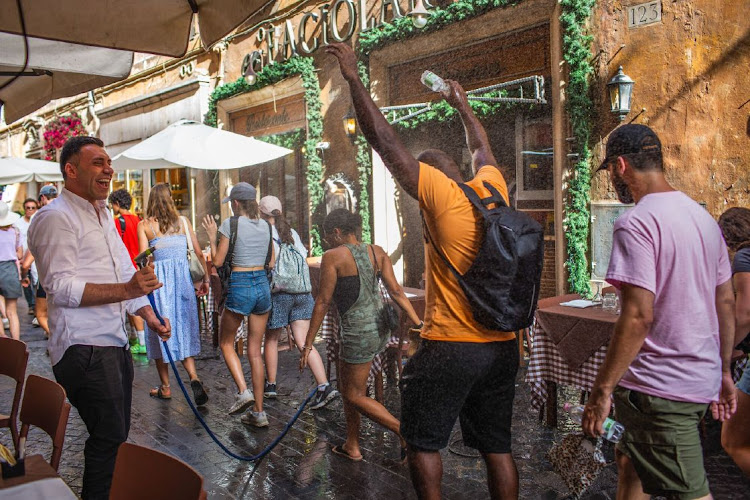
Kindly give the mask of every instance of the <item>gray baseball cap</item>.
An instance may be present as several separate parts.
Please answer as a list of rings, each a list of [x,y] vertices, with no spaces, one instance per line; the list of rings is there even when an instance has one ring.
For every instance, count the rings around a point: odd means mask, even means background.
[[[39,194],[41,196],[43,195],[49,198],[52,197],[56,197],[58,193],[56,188],[52,185],[45,185],[40,189]]]
[[[226,203],[232,200],[256,200],[257,194],[255,187],[246,182],[240,182],[233,186],[230,192],[230,195],[222,200],[222,203]]]

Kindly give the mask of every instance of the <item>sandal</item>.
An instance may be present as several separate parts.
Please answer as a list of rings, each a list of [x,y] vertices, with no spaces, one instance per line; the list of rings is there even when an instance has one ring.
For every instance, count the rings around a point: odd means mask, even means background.
[[[171,391],[169,386],[164,387],[163,385],[158,387],[154,388],[149,391],[149,396],[154,397],[160,399],[164,399],[166,400],[171,399]]]
[[[352,455],[343,448],[343,446],[336,445],[331,448],[333,453],[346,458],[352,461],[356,462],[363,461],[363,455],[355,456]]]
[[[201,381],[199,379],[195,379],[190,382],[191,387],[193,391],[195,404],[198,406],[206,405],[208,398]]]

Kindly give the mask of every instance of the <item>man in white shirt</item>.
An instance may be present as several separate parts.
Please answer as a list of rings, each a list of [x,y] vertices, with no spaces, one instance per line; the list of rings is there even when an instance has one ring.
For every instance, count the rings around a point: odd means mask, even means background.
[[[21,234],[24,254],[26,253],[28,245],[27,242],[27,232],[31,221],[31,217],[35,214],[38,208],[38,202],[33,198],[28,198],[23,202],[24,216],[13,225],[18,228]],[[32,270],[32,278],[30,282],[24,285],[24,295],[28,305],[30,315],[35,313],[34,312],[35,299],[34,301],[35,270]]]
[[[69,400],[78,410],[90,434],[84,449],[85,463],[82,496],[84,500],[108,498],[118,446],[128,437],[132,394],[133,368],[126,327],[126,313],[137,314],[164,339],[170,337],[169,321],[161,326],[145,295],[162,286],[150,265],[135,272],[127,250],[112,224],[105,202],[113,172],[110,159],[103,147],[102,141],[92,137],[78,136],[68,140],[62,150],[60,161],[65,187],[55,202],[46,206],[33,218],[29,233],[29,248],[36,259],[40,281],[47,293],[51,334],[48,348],[56,379],[65,389]]]

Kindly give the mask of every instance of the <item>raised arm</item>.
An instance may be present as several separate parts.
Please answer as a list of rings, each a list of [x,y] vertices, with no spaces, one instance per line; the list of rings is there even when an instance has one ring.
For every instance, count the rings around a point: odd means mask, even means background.
[[[491,165],[498,168],[497,162],[492,152],[486,132],[469,105],[465,91],[458,82],[451,80],[445,80],[450,88],[442,94],[446,101],[458,112],[464,126],[467,145],[472,155],[472,166],[474,173],[483,166],[487,165]]]
[[[385,118],[362,83],[358,74],[356,57],[351,47],[343,43],[332,43],[326,47],[326,52],[335,56],[338,60],[342,75],[349,85],[353,103],[358,122],[363,134],[369,143],[379,154],[385,165],[404,190],[413,198],[417,199],[419,176],[419,163],[406,148],[395,131]]]

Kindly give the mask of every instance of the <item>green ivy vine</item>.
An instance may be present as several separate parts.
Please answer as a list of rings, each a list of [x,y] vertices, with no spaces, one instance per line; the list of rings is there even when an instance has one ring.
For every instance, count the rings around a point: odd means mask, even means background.
[[[370,146],[366,139],[362,134],[358,134],[355,139],[355,143],[357,147],[356,160],[358,174],[359,204],[359,211],[362,221],[362,233],[361,238],[364,243],[372,243],[371,224],[370,189],[370,182],[372,178],[372,159]],[[369,89],[369,74],[367,65],[360,60],[358,63],[358,69],[359,75],[365,87]]]
[[[285,61],[267,65],[257,74],[256,82],[251,86],[241,77],[236,81],[217,87],[209,98],[209,108],[204,118],[204,124],[217,127],[217,103],[224,99],[263,88],[295,75],[300,75],[302,79],[308,126],[303,151],[307,164],[306,176],[308,184],[308,193],[310,205],[313,212],[321,206],[324,200],[324,169],[322,157],[318,153],[316,144],[322,141],[323,129],[322,103],[320,97],[320,88],[312,57],[293,56]],[[311,255],[322,255],[322,242],[319,224],[312,223],[310,228],[311,244]]]
[[[590,188],[591,182],[590,161],[591,157],[590,142],[593,104],[589,92],[589,82],[593,69],[589,61],[591,37],[586,34],[585,27],[596,0],[560,0],[562,12],[560,18],[563,34],[563,56],[569,68],[569,87],[566,106],[575,139],[573,150],[578,156],[578,160],[568,181],[568,198],[564,207],[564,218],[566,242],[568,257],[566,262],[571,290],[582,295],[590,295],[589,270],[587,256],[589,250]],[[424,28],[415,28],[407,15],[381,27],[359,34],[359,51],[364,56],[391,43],[439,30],[454,23],[481,15],[493,9],[516,5],[524,0],[458,0],[443,8],[435,7]],[[442,101],[433,105],[431,110],[396,124],[399,128],[408,129],[416,127],[423,123],[451,119],[455,111]],[[479,118],[487,117],[506,109],[509,104],[478,102],[474,101],[470,104]]]
[[[590,161],[591,157],[590,145],[593,104],[589,90],[589,79],[593,73],[590,50],[591,36],[586,34],[585,27],[596,0],[561,0],[562,13],[560,19],[563,35],[563,56],[569,68],[569,77],[566,107],[575,141],[573,145],[573,153],[577,154],[577,161],[567,181],[568,187],[568,197],[565,204],[564,223],[567,246],[567,265],[571,290],[585,296],[590,295],[590,273],[587,258],[589,247],[591,173]]]

